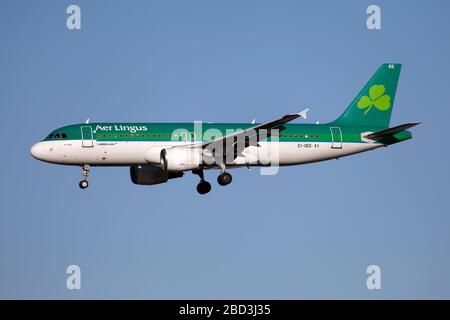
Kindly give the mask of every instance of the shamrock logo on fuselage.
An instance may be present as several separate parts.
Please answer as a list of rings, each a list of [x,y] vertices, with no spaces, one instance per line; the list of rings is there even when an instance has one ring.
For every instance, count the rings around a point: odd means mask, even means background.
[[[366,109],[363,115],[366,115],[372,108],[374,106],[381,111],[385,111],[389,109],[391,105],[390,102],[390,95],[384,95],[385,89],[384,85],[372,85],[369,90],[369,96],[366,95],[362,96],[356,106],[360,109]]]

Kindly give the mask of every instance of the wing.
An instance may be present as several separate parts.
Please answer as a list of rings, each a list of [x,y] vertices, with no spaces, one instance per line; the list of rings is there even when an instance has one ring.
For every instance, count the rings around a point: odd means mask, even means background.
[[[305,119],[307,118],[307,113],[309,110],[308,108],[298,113],[284,115],[283,117],[264,123],[256,125],[247,129],[228,135],[217,140],[206,142],[202,144],[203,148],[213,143],[216,143],[220,141],[228,139],[232,139],[240,137],[247,136],[251,133],[255,132],[258,133],[262,130],[274,129],[282,127],[282,125],[301,117]]]
[[[267,122],[255,125],[244,130],[237,131],[231,134],[216,139],[212,141],[197,143],[192,143],[171,147],[171,149],[187,148],[192,149],[202,149],[203,157],[213,161],[210,163],[222,163],[223,159],[227,159],[233,160],[242,153],[244,149],[250,146],[259,146],[258,143],[261,139],[265,139],[271,136],[273,129],[283,130],[284,129],[283,125],[300,117],[307,119],[308,108],[298,113],[288,114],[277,119]]]
[[[258,142],[260,141],[261,133],[263,133],[263,138],[269,137],[272,129],[279,129],[280,131],[284,129],[283,125],[300,117],[307,119],[308,108],[298,113],[288,114],[277,119],[256,125],[246,129],[225,136],[215,140],[202,143],[201,146],[204,149],[210,149],[212,153],[211,156],[214,157],[218,156],[217,152],[220,150],[220,159],[225,159],[226,153],[231,151],[233,159],[235,159],[246,148],[250,146],[258,146]],[[227,148],[227,146],[233,146],[233,148]]]

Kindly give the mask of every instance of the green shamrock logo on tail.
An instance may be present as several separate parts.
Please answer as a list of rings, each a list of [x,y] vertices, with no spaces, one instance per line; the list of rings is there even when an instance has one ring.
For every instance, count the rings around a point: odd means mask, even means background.
[[[385,111],[389,109],[391,105],[390,102],[390,95],[384,95],[385,89],[385,85],[372,85],[369,90],[369,96],[366,95],[362,96],[356,106],[360,109],[366,109],[363,115],[366,115],[372,108],[374,106],[381,111]]]

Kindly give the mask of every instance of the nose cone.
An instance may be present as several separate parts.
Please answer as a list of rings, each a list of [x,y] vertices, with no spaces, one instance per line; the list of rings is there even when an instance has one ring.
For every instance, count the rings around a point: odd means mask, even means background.
[[[40,142],[32,146],[32,147],[30,151],[32,156],[35,158],[39,160],[44,160],[44,147],[42,143]]]

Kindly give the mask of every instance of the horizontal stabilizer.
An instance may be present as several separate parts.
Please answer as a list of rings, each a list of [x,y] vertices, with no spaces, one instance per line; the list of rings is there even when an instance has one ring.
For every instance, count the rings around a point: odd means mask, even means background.
[[[399,132],[406,130],[419,124],[421,123],[407,123],[394,127],[390,128],[377,132],[366,135],[365,138],[373,140],[379,140],[385,137],[390,136]]]

